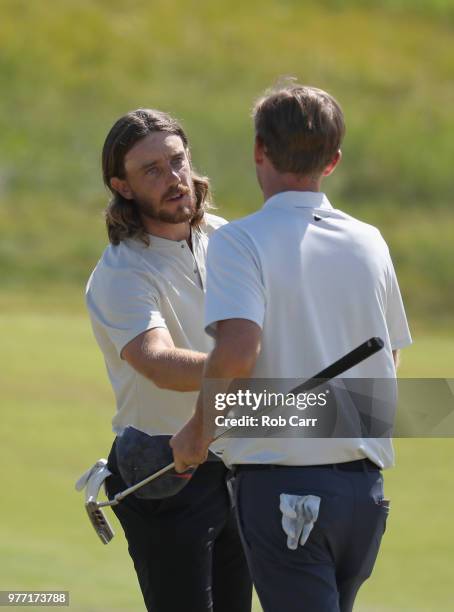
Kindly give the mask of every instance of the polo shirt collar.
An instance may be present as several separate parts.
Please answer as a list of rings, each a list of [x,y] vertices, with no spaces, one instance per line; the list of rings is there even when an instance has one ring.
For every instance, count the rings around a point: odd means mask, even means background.
[[[322,192],[298,191],[285,191],[272,196],[264,203],[263,208],[268,209],[276,208],[283,209],[311,208],[324,209],[331,209],[333,208],[325,194]]]
[[[181,240],[177,241],[168,239],[150,234],[148,234],[149,240],[150,241],[149,248],[155,249],[171,249],[175,250],[183,248],[189,248],[186,240]],[[193,246],[199,238],[199,233],[191,225],[191,237]]]
[[[181,248],[182,245],[187,245],[187,240],[181,240],[177,241],[168,239],[158,236],[152,234],[148,234],[150,242],[150,247],[154,249],[159,249],[163,248],[165,249],[169,248],[174,249]]]

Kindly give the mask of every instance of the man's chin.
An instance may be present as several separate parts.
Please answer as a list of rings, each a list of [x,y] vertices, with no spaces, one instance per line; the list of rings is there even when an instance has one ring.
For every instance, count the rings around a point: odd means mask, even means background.
[[[196,211],[194,203],[191,197],[185,196],[179,201],[166,200],[159,211],[159,218],[163,221],[170,223],[183,223],[192,219]]]
[[[189,221],[194,217],[195,211],[191,206],[182,205],[176,210],[172,211],[160,210],[159,215],[159,220],[169,223],[176,224],[185,222]]]

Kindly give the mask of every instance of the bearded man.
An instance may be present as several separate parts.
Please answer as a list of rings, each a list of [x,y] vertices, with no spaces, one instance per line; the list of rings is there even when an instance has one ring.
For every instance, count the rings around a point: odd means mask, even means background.
[[[104,144],[102,162],[104,183],[113,195],[105,213],[109,242],[88,283],[86,297],[94,333],[104,356],[110,380],[116,397],[117,409],[112,429],[118,437],[129,424],[149,435],[174,434],[191,415],[207,354],[213,348],[203,326],[206,252],[210,235],[226,221],[206,212],[209,205],[209,181],[193,171],[187,136],[178,122],[167,114],[156,110],[138,109],[120,118],[111,129]],[[208,462],[198,470],[184,489],[174,496],[160,500],[141,499],[132,494],[113,509],[123,527],[147,609],[156,612],[250,612],[252,588],[226,486],[227,469],[216,453],[220,453],[219,446],[213,448]],[[109,498],[127,486],[119,474],[114,443],[107,464],[113,475],[106,481]]]

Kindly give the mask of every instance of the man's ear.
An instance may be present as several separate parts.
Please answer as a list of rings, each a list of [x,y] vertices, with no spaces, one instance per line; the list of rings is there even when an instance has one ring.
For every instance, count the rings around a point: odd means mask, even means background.
[[[131,190],[127,181],[113,176],[110,180],[110,186],[116,191],[123,197],[128,200],[132,200],[134,196]]]
[[[255,163],[260,166],[263,162],[265,158],[266,153],[265,152],[265,148],[262,142],[259,137],[256,136],[255,140],[254,151],[254,157]]]
[[[340,149],[339,149],[336,154],[335,156],[328,166],[324,170],[322,175],[325,177],[329,176],[334,170],[340,162],[342,158],[342,153]]]

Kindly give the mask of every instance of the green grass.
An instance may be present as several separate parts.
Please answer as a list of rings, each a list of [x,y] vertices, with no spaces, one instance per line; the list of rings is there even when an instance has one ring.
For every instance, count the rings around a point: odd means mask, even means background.
[[[3,489],[0,540],[3,564],[0,588],[70,589],[72,610],[83,612],[143,609],[121,530],[107,548],[98,543],[84,513],[81,496],[73,491],[73,482],[85,467],[109,449],[113,400],[101,358],[90,332],[82,298],[84,282],[104,247],[105,235],[101,213],[107,197],[100,180],[99,157],[104,137],[115,119],[129,109],[151,105],[171,112],[183,121],[191,140],[195,165],[212,178],[219,213],[231,219],[255,210],[262,203],[255,181],[251,150],[253,135],[249,112],[253,99],[281,75],[290,74],[334,93],[345,109],[347,128],[343,162],[325,188],[335,205],[379,227],[391,247],[416,343],[403,354],[401,376],[453,377],[454,249],[453,177],[454,7],[452,0],[282,0],[220,1],[132,0],[126,5],[118,0],[64,0],[54,3],[31,0],[3,0],[0,27],[0,121],[3,136],[0,154],[0,331],[2,339],[1,390]],[[442,612],[453,609],[451,566],[454,444],[452,440],[396,440],[398,466],[387,474],[387,488],[394,505],[374,577],[360,593],[358,612]]]
[[[137,106],[154,106],[168,110],[182,120],[192,141],[194,163],[212,178],[221,214],[231,219],[256,209],[261,203],[252,161],[252,129],[249,113],[254,98],[284,73],[334,92],[345,109],[347,128],[343,162],[325,188],[337,206],[378,225],[390,243],[410,314],[427,320],[454,320],[453,249],[454,214],[451,206],[453,187],[451,163],[454,155],[452,100],[454,96],[454,6],[451,0],[340,0],[230,1],[134,0],[126,6],[117,0],[66,0],[56,3],[19,0],[3,0],[0,27],[0,122],[2,126],[2,148],[0,152],[0,274],[12,289],[22,284],[69,282],[81,283],[101,252],[105,240],[101,212],[107,198],[101,184],[99,159],[103,140],[116,117]]]
[[[82,497],[72,489],[74,481],[91,462],[107,453],[111,439],[109,424],[113,409],[113,400],[101,356],[91,335],[87,316],[77,312],[59,313],[52,296],[48,296],[48,306],[35,314],[28,313],[17,302],[15,308],[4,298],[2,305],[8,312],[0,317],[3,364],[1,370],[2,405],[1,414],[3,436],[0,451],[3,497],[0,531],[0,549],[4,561],[0,589],[68,589],[71,593],[71,610],[83,612],[131,611],[144,609],[121,531],[109,510],[118,535],[105,548],[98,542],[84,513]],[[452,609],[451,560],[454,541],[452,526],[454,444],[452,440],[397,440],[397,467],[387,473],[386,487],[393,506],[377,567],[372,578],[361,591],[356,609],[360,612],[446,612]],[[402,374],[408,376],[453,376],[454,346],[450,340],[442,336],[416,337],[416,344],[403,355]]]

